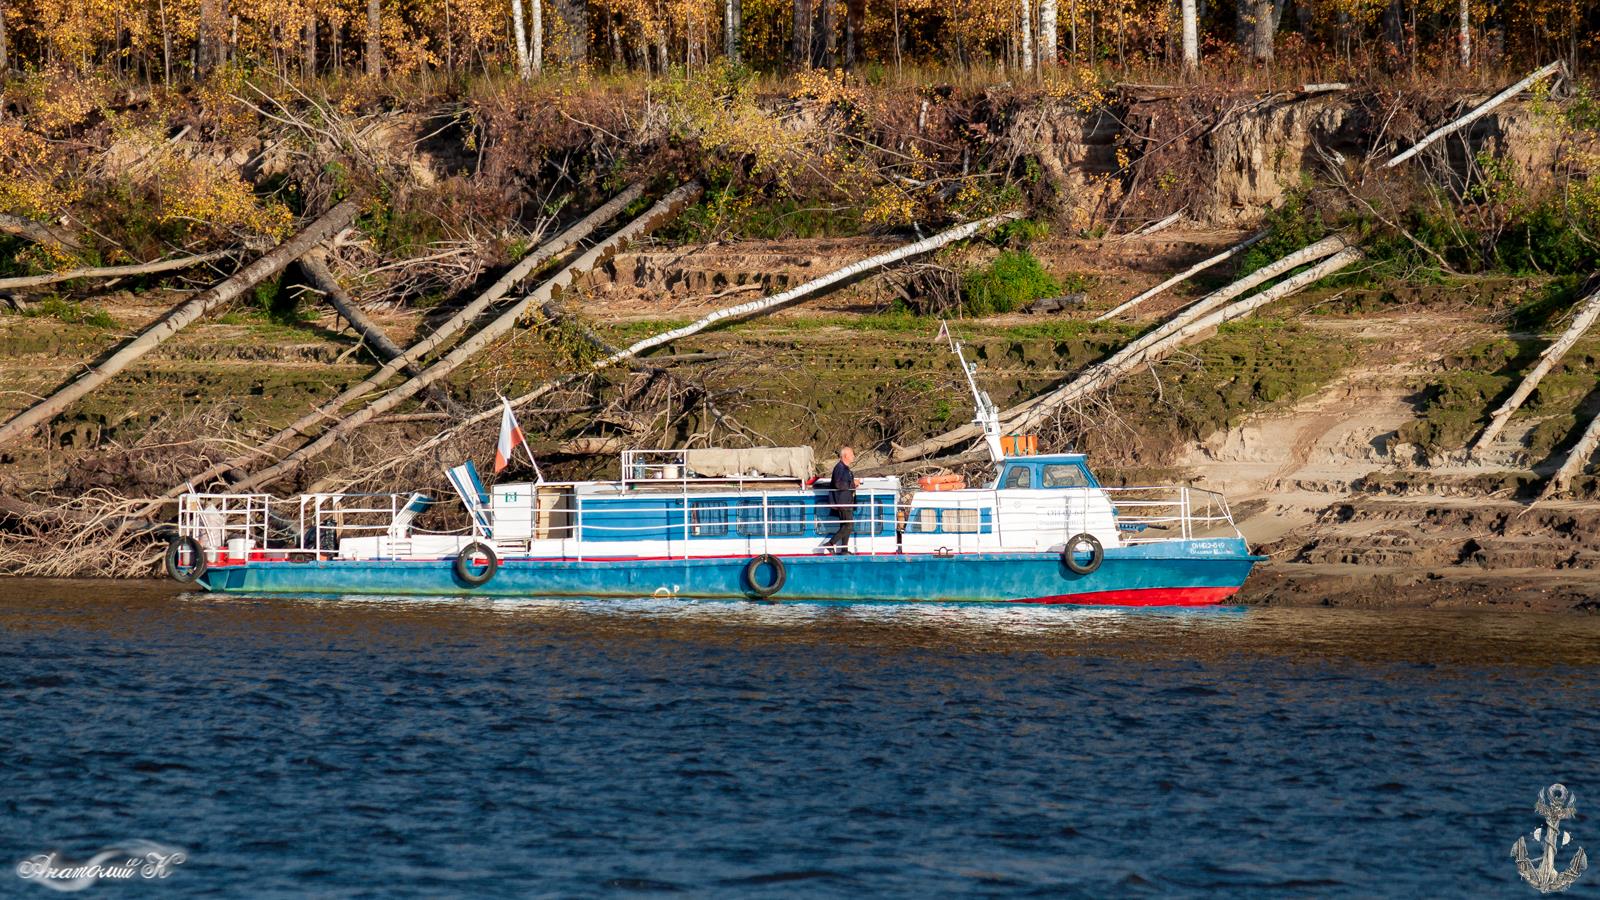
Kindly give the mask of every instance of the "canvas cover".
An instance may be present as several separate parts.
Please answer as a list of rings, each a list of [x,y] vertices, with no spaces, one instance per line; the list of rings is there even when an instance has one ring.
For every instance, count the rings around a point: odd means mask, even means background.
[[[685,450],[685,463],[692,472],[703,477],[731,477],[754,474],[762,476],[791,478],[806,480],[814,476],[814,455],[811,447],[800,447],[733,449],[710,448]]]

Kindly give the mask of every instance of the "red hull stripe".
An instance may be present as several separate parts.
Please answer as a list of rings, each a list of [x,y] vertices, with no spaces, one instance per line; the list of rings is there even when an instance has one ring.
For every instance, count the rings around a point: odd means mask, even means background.
[[[1237,592],[1239,588],[1235,586],[1216,587],[1152,588],[1116,590],[1022,599],[1013,602],[1051,604],[1107,605],[1132,606],[1197,606],[1218,604]]]

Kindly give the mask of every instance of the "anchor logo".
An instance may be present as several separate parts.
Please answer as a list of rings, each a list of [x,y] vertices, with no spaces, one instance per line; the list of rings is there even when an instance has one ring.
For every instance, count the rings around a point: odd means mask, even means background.
[[[1541,790],[1534,810],[1545,820],[1545,826],[1531,833],[1535,841],[1543,846],[1542,859],[1536,864],[1529,858],[1526,837],[1519,837],[1511,850],[1521,878],[1542,894],[1564,891],[1582,875],[1588,865],[1584,848],[1579,847],[1564,871],[1556,871],[1556,856],[1559,849],[1571,841],[1571,833],[1562,828],[1562,822],[1576,815],[1576,797],[1563,785],[1558,783]]]

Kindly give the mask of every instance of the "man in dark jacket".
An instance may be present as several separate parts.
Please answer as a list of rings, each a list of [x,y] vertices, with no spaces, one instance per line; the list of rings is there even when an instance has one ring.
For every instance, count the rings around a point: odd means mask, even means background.
[[[853,516],[855,500],[856,480],[850,467],[856,457],[850,446],[840,448],[838,461],[833,469],[830,481],[832,490],[830,498],[834,516],[840,520],[839,528],[823,546],[828,552],[848,554],[848,541],[853,530]]]

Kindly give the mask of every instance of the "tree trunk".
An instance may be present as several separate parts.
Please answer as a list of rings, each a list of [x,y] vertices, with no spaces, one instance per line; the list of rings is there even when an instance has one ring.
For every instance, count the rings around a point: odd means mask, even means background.
[[[1573,478],[1581,474],[1589,460],[1600,446],[1600,416],[1596,416],[1590,423],[1578,442],[1570,452],[1560,468],[1547,485],[1536,502],[1542,501],[1553,495],[1567,490]]]
[[[317,19],[314,13],[308,15],[303,31],[304,47],[304,61],[305,77],[310,78],[315,77],[318,67],[318,52]]]
[[[105,267],[87,267],[33,276],[23,276],[0,279],[0,290],[24,289],[80,279],[95,279],[114,278],[161,273],[205,264],[235,254],[234,250],[223,250],[204,254],[139,264]]]
[[[336,418],[343,407],[381,388],[383,384],[405,366],[413,365],[446,343],[449,338],[473,321],[541,265],[579,243],[642,195],[645,185],[641,182],[631,186],[556,237],[526,256],[475,299],[400,356],[388,362],[372,375],[316,408],[265,441],[192,477],[192,484],[203,486],[227,472],[240,468],[269,453],[278,451],[297,436],[310,437],[312,428],[325,421]],[[165,492],[164,497],[175,497],[189,488],[180,484]]]
[[[864,31],[867,1],[863,0],[846,0],[846,35],[845,66],[852,68],[858,65],[864,55],[865,39]]]
[[[241,481],[229,490],[237,492],[248,491],[289,473],[337,443],[347,434],[412,397],[419,391],[443,378],[516,326],[527,310],[541,304],[572,284],[577,277],[601,264],[622,247],[673,217],[686,205],[698,197],[703,190],[699,184],[691,182],[673,191],[632,222],[583,254],[425,370],[367,405],[345,417],[314,441],[284,457],[281,461]]]
[[[203,315],[241,295],[255,285],[279,272],[290,263],[353,222],[363,206],[359,200],[347,199],[325,213],[288,241],[278,246],[213,288],[175,307],[132,339],[47,398],[20,413],[0,428],[0,446],[50,419]]]
[[[542,75],[543,37],[543,0],[530,0],[530,45],[529,52],[531,72],[535,75]]]
[[[8,234],[26,239],[35,243],[65,251],[82,249],[81,244],[74,236],[53,226],[23,217],[0,212],[0,234]]]
[[[1168,289],[1200,272],[1234,257],[1242,253],[1266,236],[1266,232],[1262,231],[1223,252],[1206,259],[1179,273],[1097,317],[1094,321],[1104,321],[1114,318],[1123,313],[1164,292]]]
[[[700,332],[721,323],[765,314],[795,303],[819,292],[849,283],[881,267],[888,266],[993,228],[1002,223],[1019,218],[1021,213],[1001,214],[960,226],[911,244],[867,258],[775,295],[715,311],[688,325],[652,336],[590,364],[588,371],[593,372],[630,360],[652,349]],[[493,408],[462,421],[458,425],[412,449],[407,455],[414,456],[431,450],[466,428],[501,416],[500,408]],[[584,372],[558,377],[510,401],[514,408],[525,405],[559,387],[580,378]]]
[[[811,33],[812,11],[811,0],[793,0],[793,28],[791,38],[791,62],[795,68],[808,68],[811,63]]]
[[[733,63],[738,63],[740,56],[741,6],[741,0],[724,0],[724,37],[725,41],[724,52],[728,60]]]
[[[1560,338],[1543,350],[1538,361],[1507,400],[1494,414],[1490,422],[1468,451],[1472,455],[1477,455],[1501,432],[1512,416],[1549,372],[1600,317],[1600,290],[1596,290],[1582,304],[1572,322]]]
[[[1221,305],[1271,278],[1345,248],[1346,244],[1342,238],[1330,237],[1286,256],[1201,299],[1161,325],[1122,348],[1101,366],[1137,353],[1213,311]],[[974,426],[967,425],[927,439],[916,444],[894,450],[890,459],[899,462],[925,457],[962,442],[980,437],[983,432]],[[1043,394],[1006,410],[1006,417],[1020,415],[1049,400],[1054,394]]]
[[[835,66],[835,29],[834,14],[835,6],[838,0],[821,0],[821,9],[819,35],[818,58],[821,66],[831,69]]]
[[[1058,16],[1059,0],[1039,0],[1039,33],[1038,61],[1041,67],[1050,67],[1058,64]]]
[[[1020,68],[1025,72],[1032,72],[1034,68],[1033,23],[1032,7],[1030,0],[1020,0],[1019,8],[1020,18]]]
[[[1276,13],[1274,0],[1251,0],[1252,14],[1251,51],[1253,59],[1260,63],[1271,63],[1274,58],[1276,24]]]
[[[526,29],[524,22],[522,0],[511,0],[513,29],[513,40],[515,44],[515,55],[517,60],[519,76],[525,81],[531,78],[531,70]]]
[[[218,0],[200,0],[195,49],[197,75],[202,77],[210,73],[216,63],[221,44]]]
[[[1459,0],[1458,10],[1459,16],[1459,65],[1464,70],[1471,70],[1472,40],[1470,18],[1470,0]]]
[[[328,303],[348,324],[381,364],[402,359],[402,371],[412,375],[417,374],[414,366],[404,362],[405,351],[391,339],[381,327],[369,317],[339,283],[327,264],[324,252],[318,248],[300,259],[300,267],[313,287],[322,294]],[[425,393],[427,400],[445,412],[458,417],[467,412],[438,386],[431,386]]]
[[[1004,414],[1002,426],[1009,433],[1026,431],[1036,426],[1061,406],[1111,386],[1123,377],[1140,367],[1163,358],[1184,344],[1228,322],[1246,316],[1260,307],[1284,298],[1342,269],[1365,256],[1358,248],[1346,248],[1308,269],[1258,294],[1173,327],[1161,329],[1160,336],[1151,335],[1120,351],[1109,360],[1092,367],[1068,385],[1032,401],[1020,413],[1016,407]]]
[[[381,74],[382,66],[381,0],[367,0],[366,7],[367,26],[365,56],[364,62],[366,74],[375,77]]]
[[[0,0],[0,75],[3,75],[9,71],[9,59],[7,38],[5,4],[4,0]]]
[[[1409,159],[1438,140],[1470,124],[1545,77],[1559,71],[1564,73],[1566,69],[1563,61],[1558,60],[1543,67],[1452,122],[1432,132],[1414,146],[1392,158],[1384,164],[1384,168],[1391,168]]]
[[[1192,74],[1197,71],[1199,58],[1197,0],[1181,0],[1182,38],[1182,65],[1185,72]]]

